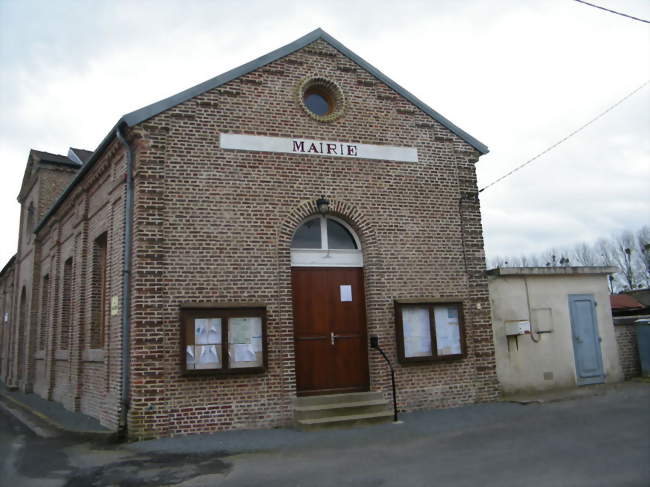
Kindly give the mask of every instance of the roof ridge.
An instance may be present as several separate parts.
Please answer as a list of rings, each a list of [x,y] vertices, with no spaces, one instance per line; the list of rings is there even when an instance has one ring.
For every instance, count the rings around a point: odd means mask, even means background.
[[[464,131],[389,78],[320,28],[316,29],[286,45],[231,70],[164,99],[123,115],[111,129],[93,152],[89,159],[82,165],[73,179],[39,222],[34,231],[38,232],[55,212],[75,186],[91,168],[107,146],[112,142],[117,128],[125,124],[131,127],[183,102],[290,54],[318,40],[322,39],[405,98],[429,115],[482,154],[488,153],[489,149],[482,143]]]
[[[59,157],[67,159],[67,156],[50,152],[32,148],[31,151],[36,153],[39,154],[43,154],[43,155]]]
[[[163,99],[124,115],[118,123],[124,122],[130,127],[147,120],[181,103],[251,72],[292,53],[320,39],[326,42],[402,96],[433,118],[482,154],[489,152],[487,146],[476,139],[426,104],[345,46],[322,29],[318,28],[286,45],[244,64],[169,97]]]

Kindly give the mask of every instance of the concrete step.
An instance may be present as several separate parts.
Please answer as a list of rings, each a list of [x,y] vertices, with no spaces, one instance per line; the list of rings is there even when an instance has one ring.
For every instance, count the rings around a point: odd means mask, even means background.
[[[328,428],[341,428],[352,427],[389,422],[392,421],[393,413],[390,409],[379,412],[361,414],[357,414],[342,416],[336,416],[312,419],[300,419],[295,421],[299,428],[305,430],[314,430]]]
[[[301,397],[294,400],[294,413],[295,423],[298,428],[308,430],[334,427],[338,428],[391,421],[393,413],[391,406],[384,398],[382,393],[376,392],[362,392],[331,395]]]
[[[354,402],[379,400],[383,398],[383,394],[379,392],[356,392],[354,393],[335,394],[325,395],[306,396],[295,398],[294,401],[294,406],[313,406],[327,404],[347,403]]]
[[[384,411],[388,406],[387,402],[383,398],[378,400],[350,402],[309,406],[294,406],[294,414],[296,419],[314,419],[335,416],[345,416],[357,414],[371,413]]]

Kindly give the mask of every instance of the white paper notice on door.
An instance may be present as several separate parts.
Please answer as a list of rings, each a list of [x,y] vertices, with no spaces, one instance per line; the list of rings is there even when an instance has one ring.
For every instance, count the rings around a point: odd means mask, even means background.
[[[352,300],[352,286],[350,285],[340,285],[340,296],[341,302],[351,302]]]

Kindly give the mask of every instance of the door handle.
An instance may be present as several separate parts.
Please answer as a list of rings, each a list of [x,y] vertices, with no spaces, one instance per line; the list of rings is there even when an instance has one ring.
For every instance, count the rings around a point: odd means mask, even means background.
[[[331,345],[335,345],[335,339],[340,338],[355,338],[355,335],[338,335],[333,332],[332,331],[330,335],[331,341]]]

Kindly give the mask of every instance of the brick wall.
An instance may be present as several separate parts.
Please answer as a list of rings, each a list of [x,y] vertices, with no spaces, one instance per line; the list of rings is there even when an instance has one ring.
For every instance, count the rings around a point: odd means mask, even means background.
[[[497,391],[478,199],[460,196],[477,190],[474,164],[479,156],[475,150],[322,41],[315,44],[162,113],[134,128],[138,141],[136,182],[135,249],[131,431],[134,436],[147,437],[286,424],[291,418],[290,398],[295,395],[295,376],[289,251],[292,234],[302,220],[316,211],[314,200],[322,195],[330,199],[332,212],[353,225],[363,242],[368,334],[378,334],[394,362],[396,357],[393,299],[447,297],[463,301],[466,324],[468,357],[452,362],[397,368],[400,408],[444,407],[496,399]],[[180,346],[179,304],[186,302],[265,302],[268,313],[268,370],[263,376],[182,377],[178,350]],[[221,150],[218,133],[227,132],[418,147],[420,163],[407,163]],[[340,84],[349,102],[345,117],[327,124],[311,119],[292,98],[297,83],[307,74],[320,74]],[[390,378],[380,356],[370,353],[371,389],[390,393]]]
[[[68,409],[85,413],[99,419],[102,424],[112,429],[117,428],[119,405],[121,362],[121,328],[120,315],[110,315],[110,301],[113,296],[121,298],[122,278],[124,166],[124,154],[119,144],[115,142],[75,188],[56,213],[39,233],[41,245],[42,276],[49,274],[51,285],[50,298],[52,302],[48,327],[48,343],[46,354],[45,378],[37,379],[48,383],[49,391],[36,390],[41,395],[62,402]],[[96,271],[93,264],[93,246],[98,237],[106,235],[106,285],[105,302],[99,307],[104,319],[103,338],[98,339],[98,305],[92,300],[97,292]],[[65,331],[64,286],[66,262],[71,259],[72,265],[70,323],[69,332]]]
[[[0,276],[0,379],[5,383],[11,383],[10,376],[11,355],[13,339],[13,324],[14,320],[12,304],[14,300],[14,284],[15,266],[12,259],[6,266]],[[4,320],[6,315],[7,321]]]
[[[121,338],[120,316],[109,316],[110,296],[121,296],[122,282],[124,165],[124,154],[119,143],[114,143],[74,189],[46,225],[35,236],[26,231],[26,208],[31,204],[35,205],[38,223],[75,175],[75,169],[55,167],[46,164],[26,173],[29,179],[23,183],[20,237],[14,272],[6,271],[0,278],[1,289],[25,288],[27,316],[23,327],[12,317],[10,331],[0,334],[2,355],[0,363],[3,382],[16,383],[26,392],[33,391],[43,397],[60,402],[70,410],[81,411],[97,418],[106,426],[115,429],[118,421],[121,360],[120,346]],[[103,307],[105,325],[103,341],[96,338],[97,315],[92,298],[95,291],[92,258],[92,244],[99,235],[107,235],[106,277],[106,298]],[[20,296],[7,299],[9,308],[20,315]]]
[[[614,328],[615,332],[621,366],[626,379],[640,375],[640,365],[634,324],[615,324]]]
[[[452,406],[496,399],[497,392],[479,204],[475,195],[477,151],[321,40],[310,46],[179,105],[128,130],[127,136],[135,151],[135,210],[131,358],[131,406],[128,419],[131,436],[140,438],[283,425],[292,419],[291,399],[296,395],[290,255],[291,236],[304,219],[316,212],[315,199],[324,194],[331,202],[331,212],[352,225],[362,241],[368,334],[377,334],[388,355],[396,362],[393,300],[412,298],[446,298],[464,303],[467,355],[459,360],[397,368],[398,396],[401,410]],[[37,394],[60,401],[68,408],[92,415],[111,428],[116,428],[119,415],[125,158],[123,148],[114,140],[16,261],[21,281],[30,291],[33,348],[22,347],[23,365],[15,365],[28,385],[31,372]],[[185,303],[265,303],[268,317],[268,370],[261,375],[185,377],[181,374],[179,305]],[[227,132],[418,147],[419,163],[221,150],[219,133]],[[307,75],[320,75],[339,83],[348,100],[344,117],[328,124],[311,119],[294,100],[296,85]],[[97,341],[97,307],[93,247],[96,238],[107,235],[107,282],[104,339]],[[380,355],[370,351],[370,389],[390,394],[390,376]],[[63,337],[64,262],[72,258],[70,331]],[[51,201],[64,184],[56,181],[41,186],[40,198]],[[49,283],[49,311],[45,317],[38,303],[44,282]],[[110,300],[118,298],[118,314],[110,313]],[[45,348],[39,351],[39,336],[44,336]]]

